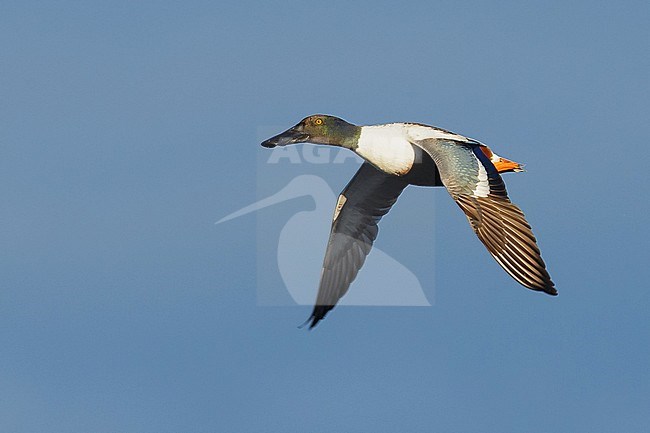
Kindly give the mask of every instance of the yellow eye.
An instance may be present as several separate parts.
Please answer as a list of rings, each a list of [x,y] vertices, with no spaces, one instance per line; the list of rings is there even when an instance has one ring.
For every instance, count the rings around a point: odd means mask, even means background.
[[[314,120],[315,125],[322,125],[323,121],[323,120],[319,118]]]

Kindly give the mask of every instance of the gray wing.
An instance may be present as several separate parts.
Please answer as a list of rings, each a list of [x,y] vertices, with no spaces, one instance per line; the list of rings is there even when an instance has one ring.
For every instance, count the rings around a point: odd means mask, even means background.
[[[378,232],[378,222],[390,209],[407,184],[403,179],[383,173],[365,161],[355,175],[339,196],[335,210],[329,239],[323,265],[319,289],[315,307],[307,322],[311,322],[309,327],[313,328],[336,304],[340,298],[344,296],[370,251]]]
[[[530,226],[521,210],[509,200],[503,180],[491,162],[475,143],[463,143],[452,141],[429,139],[414,143],[429,153],[440,170],[441,179],[448,191],[467,217],[472,228],[489,252],[507,273],[522,285],[533,290],[546,292],[551,295],[557,295],[557,291],[548,273]]]

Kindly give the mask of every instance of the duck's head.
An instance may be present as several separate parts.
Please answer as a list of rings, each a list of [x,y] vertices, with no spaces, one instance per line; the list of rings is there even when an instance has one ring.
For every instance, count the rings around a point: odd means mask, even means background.
[[[351,148],[356,146],[361,130],[361,128],[335,116],[316,114],[307,117],[291,128],[261,143],[263,147],[271,148],[299,143],[304,143],[325,144]]]

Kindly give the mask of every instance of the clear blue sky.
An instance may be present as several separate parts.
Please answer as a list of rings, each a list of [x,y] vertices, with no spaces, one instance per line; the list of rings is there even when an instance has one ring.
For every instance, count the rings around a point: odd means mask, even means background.
[[[648,142],[650,135],[650,4],[646,2],[420,2],[402,6],[394,2],[258,2],[50,2],[4,1],[0,6],[0,391],[0,432],[213,432],[217,431],[348,432],[643,432],[650,426],[650,313],[648,234]],[[504,155],[527,164],[528,172],[506,177],[511,198],[526,211],[560,294],[556,299],[523,289],[506,276],[478,243],[456,205],[440,190],[411,189],[383,222],[378,246],[409,266],[435,301],[432,307],[350,307],[337,309],[313,332],[295,329],[310,313],[309,307],[258,306],[258,286],[279,284],[279,278],[257,281],[257,221],[290,214],[310,204],[307,199],[288,202],[215,227],[215,220],[258,199],[259,131],[270,126],[286,127],[315,112],[331,113],[361,124],[406,121],[431,123],[477,138]],[[347,166],[327,180],[340,190],[355,168]],[[280,169],[268,179],[280,186],[289,180]]]

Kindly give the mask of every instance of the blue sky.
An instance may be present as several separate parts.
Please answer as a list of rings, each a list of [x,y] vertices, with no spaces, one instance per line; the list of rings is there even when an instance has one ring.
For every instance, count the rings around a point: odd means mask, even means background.
[[[15,432],[415,431],[464,432],[642,432],[650,423],[650,352],[647,167],[650,108],[649,4],[645,2],[415,2],[407,5],[379,2],[259,2],[6,2],[0,4],[0,198],[0,390],[0,430]],[[504,156],[527,163],[528,172],[506,177],[510,197],[526,211],[560,295],[554,298],[522,289],[501,271],[476,240],[459,210],[442,190],[410,188],[382,223],[378,246],[411,269],[434,302],[432,307],[349,307],[335,309],[314,332],[295,329],[310,313],[309,306],[259,306],[260,287],[283,290],[270,254],[267,269],[258,251],[260,221],[279,221],[312,204],[299,198],[217,226],[214,222],[291,180],[283,170],[260,170],[259,131],[290,126],[306,115],[317,112],[334,114],[359,124],[411,121],[433,124],[480,139]],[[356,170],[353,163],[318,171],[339,191]]]

